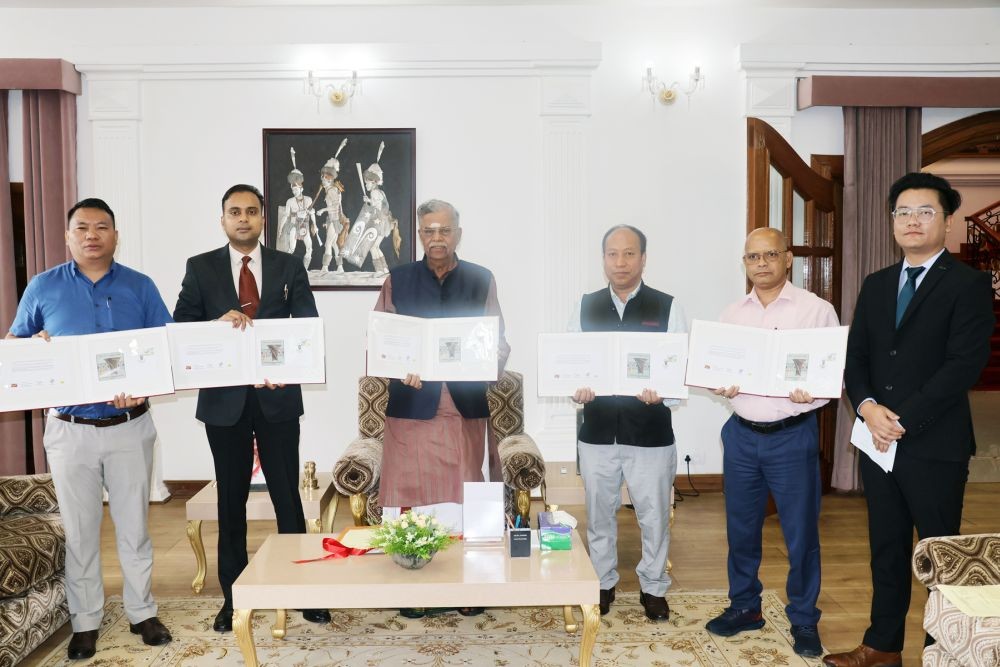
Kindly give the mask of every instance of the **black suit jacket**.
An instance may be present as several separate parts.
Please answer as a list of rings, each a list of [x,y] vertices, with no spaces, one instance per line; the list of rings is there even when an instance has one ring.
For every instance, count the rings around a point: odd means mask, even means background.
[[[897,329],[895,325],[897,294],[902,263],[898,263],[869,275],[862,285],[849,335],[845,373],[846,390],[855,409],[868,397],[896,412],[906,432],[898,444],[901,450],[916,458],[947,461],[965,461],[976,451],[967,392],[978,379],[990,356],[990,338],[994,328],[993,293],[989,274],[971,268],[955,259],[946,250],[930,268],[920,284]]]
[[[241,310],[233,277],[228,244],[222,248],[189,258],[173,318],[177,322],[211,321],[231,310]],[[261,246],[261,270],[262,290],[257,319],[319,316],[308,282],[308,277],[301,260],[289,254]],[[223,387],[199,390],[196,419],[214,426],[231,426],[237,422],[244,409],[247,391],[256,391],[261,409],[268,421],[275,422],[295,419],[303,414],[301,388],[297,385],[290,385],[283,388],[255,390],[252,386]]]

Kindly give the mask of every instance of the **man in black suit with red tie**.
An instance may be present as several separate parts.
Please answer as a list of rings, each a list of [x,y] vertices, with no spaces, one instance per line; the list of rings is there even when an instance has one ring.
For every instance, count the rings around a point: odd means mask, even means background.
[[[246,539],[246,506],[252,473],[254,437],[280,533],[305,533],[306,526],[298,488],[300,417],[304,412],[300,387],[269,384],[201,389],[195,417],[204,423],[213,457],[217,483],[219,528],[218,571],[225,601],[215,620],[214,629],[220,632],[232,631],[232,585],[247,564]],[[258,318],[318,317],[305,268],[294,256],[264,247],[258,241],[264,225],[263,196],[254,186],[239,184],[230,188],[223,197],[221,224],[230,242],[224,247],[189,258],[174,315],[175,322],[223,320],[243,329]],[[305,619],[319,623],[330,622],[329,610],[302,610]]]
[[[910,173],[892,185],[888,199],[896,241],[904,253],[903,261],[867,276],[861,288],[848,341],[845,380],[848,396],[870,431],[876,448],[886,452],[892,440],[898,442],[892,472],[885,472],[866,455],[861,457],[860,468],[867,502],[873,591],[870,625],[860,646],[852,651],[825,656],[824,663],[831,667],[900,666],[911,587],[910,566],[914,526],[919,538],[959,534],[969,459],[976,449],[967,391],[975,384],[990,355],[990,337],[994,328],[993,296],[990,275],[955,260],[945,248],[945,237],[962,198],[945,179],[926,173]]]

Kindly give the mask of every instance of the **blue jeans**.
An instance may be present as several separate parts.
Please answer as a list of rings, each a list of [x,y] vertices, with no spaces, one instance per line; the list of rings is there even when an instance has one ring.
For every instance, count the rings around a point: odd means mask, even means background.
[[[815,417],[772,434],[758,434],[732,417],[724,424],[721,435],[724,446],[723,468],[729,553],[728,560],[729,595],[733,608],[760,609],[762,585],[758,576],[762,550],[762,529],[769,491],[775,500],[789,558],[789,571],[786,583],[786,592],[789,602],[786,613],[791,623],[798,625],[817,625],[821,613],[816,604],[819,595],[821,575],[818,525],[821,491],[818,454],[818,427]]]

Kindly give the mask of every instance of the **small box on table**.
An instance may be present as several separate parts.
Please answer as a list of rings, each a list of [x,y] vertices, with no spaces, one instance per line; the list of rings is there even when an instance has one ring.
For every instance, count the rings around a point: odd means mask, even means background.
[[[540,512],[538,516],[539,538],[540,549],[544,551],[551,550],[570,550],[572,542],[571,537],[572,528],[564,524],[554,522],[551,512]]]

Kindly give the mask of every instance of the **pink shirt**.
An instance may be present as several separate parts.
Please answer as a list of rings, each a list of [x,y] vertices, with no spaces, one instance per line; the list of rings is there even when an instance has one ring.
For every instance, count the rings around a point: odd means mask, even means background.
[[[739,300],[725,308],[720,317],[721,322],[745,326],[779,329],[796,329],[839,326],[839,321],[832,305],[809,291],[796,287],[787,280],[778,297],[766,307],[762,304],[754,290]],[[779,420],[819,408],[827,403],[829,399],[818,399],[810,404],[793,403],[789,398],[767,397],[745,394],[739,394],[730,400],[733,408],[739,416],[752,421],[767,422]]]

